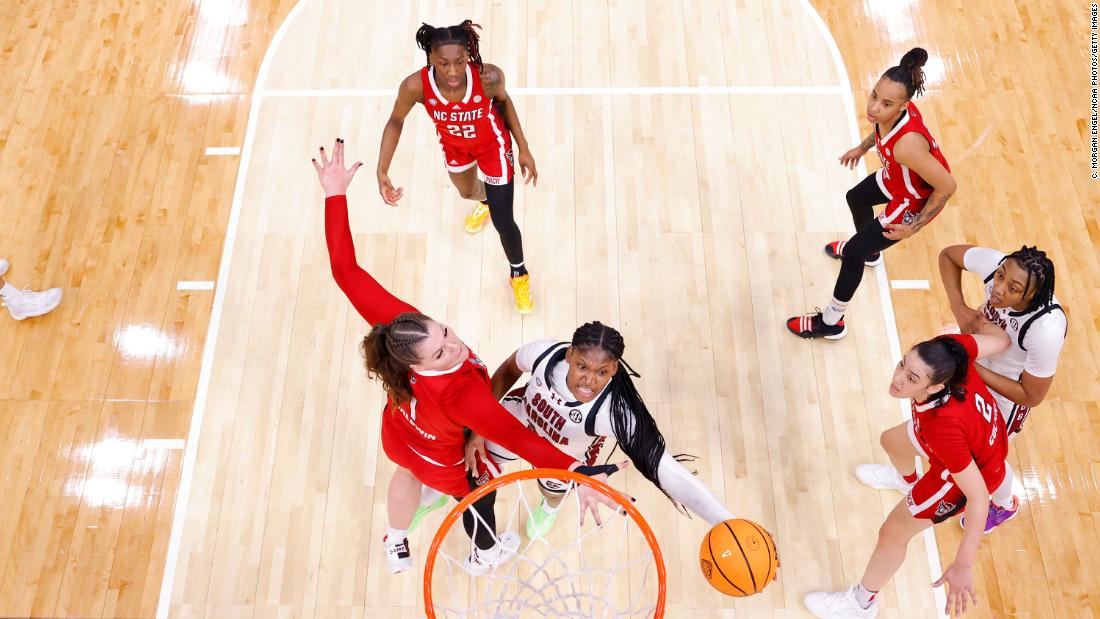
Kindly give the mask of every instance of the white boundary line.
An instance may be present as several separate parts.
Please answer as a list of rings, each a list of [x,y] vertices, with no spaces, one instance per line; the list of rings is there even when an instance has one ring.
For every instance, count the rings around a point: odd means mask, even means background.
[[[207,147],[204,152],[205,156],[235,156],[241,154],[241,147],[225,146],[227,147]]]
[[[843,95],[845,86],[816,86],[733,86],[719,87],[697,86],[621,87],[591,87],[529,88],[517,87],[508,89],[509,96],[614,95],[690,95],[713,94],[828,94]],[[259,96],[266,98],[374,97],[395,97],[397,89],[273,89],[259,91]]]
[[[835,65],[846,87],[841,94],[848,111],[849,130],[853,143],[859,143],[860,137],[857,122],[853,111],[855,107],[853,91],[844,61],[834,38],[820,15],[808,0],[798,0],[818,28],[826,42]],[[878,285],[892,362],[897,363],[901,357],[900,343],[896,319],[889,290],[889,283],[884,265],[873,268]],[[934,582],[942,575],[942,565],[933,530],[930,526],[923,534],[930,576]],[[932,588],[938,617],[945,618],[946,596],[943,588]],[[911,417],[910,407],[906,400],[897,400],[903,421]],[[862,173],[867,174],[865,162],[861,160]],[[917,471],[921,470],[921,462],[917,460]]]
[[[177,282],[177,291],[192,291],[213,290],[216,282],[207,280],[181,280]]]
[[[184,454],[161,587],[156,614],[158,619],[167,619],[172,596],[198,447],[204,417],[219,329],[228,286],[219,286],[215,293],[203,354],[194,407]],[[283,37],[309,0],[300,0],[291,10],[274,35],[266,51],[258,73],[249,113],[228,224],[218,274],[216,281],[228,282],[246,179],[251,157],[262,98],[259,94],[272,64],[273,51],[278,49]]]
[[[930,289],[930,284],[928,280],[905,280],[900,279],[896,280],[891,280],[890,283],[892,289],[907,289],[911,290]]]
[[[193,412],[185,450],[156,616],[160,619],[168,617],[195,464],[220,324],[227,286],[216,289],[206,338]],[[395,96],[396,89],[266,90],[262,88],[272,64],[273,52],[309,0],[300,0],[291,10],[271,40],[258,73],[250,109],[217,281],[228,281],[246,178],[261,104],[265,98]],[[854,100],[847,72],[835,40],[820,16],[807,0],[798,0],[821,32],[843,81],[841,86],[815,87],[767,87],[763,86],[695,87],[513,88],[508,93],[520,96],[550,95],[771,94],[840,94],[848,110],[850,133],[856,142],[860,138],[854,114]],[[888,345],[894,362],[901,358],[900,345],[885,270],[879,266],[875,269],[887,330]],[[924,535],[932,578],[940,576],[940,560],[934,537],[930,528]],[[933,595],[940,610],[947,603],[942,589],[934,589]],[[899,401],[903,416],[908,419],[909,410]]]

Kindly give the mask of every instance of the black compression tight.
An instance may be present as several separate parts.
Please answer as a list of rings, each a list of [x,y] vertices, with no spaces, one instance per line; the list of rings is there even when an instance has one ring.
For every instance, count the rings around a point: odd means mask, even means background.
[[[848,241],[844,248],[841,268],[834,287],[833,296],[836,300],[845,303],[851,300],[860,284],[864,273],[865,261],[875,254],[897,243],[883,236],[884,229],[874,215],[874,206],[886,203],[890,200],[878,186],[875,174],[871,174],[847,192],[846,199],[857,231]]]
[[[486,198],[490,213],[491,220],[499,235],[504,252],[511,265],[518,265],[524,262],[522,239],[520,230],[514,219],[513,207],[514,197],[514,181],[504,185],[497,185],[485,184]]]
[[[471,504],[462,514],[463,526],[468,536],[472,538],[479,549],[486,550],[496,545],[496,522],[494,504],[495,506],[496,491],[494,490]],[[467,475],[468,485],[472,491],[478,487],[476,480],[471,476]],[[458,501],[464,497],[453,497]],[[476,516],[470,512],[476,512]]]

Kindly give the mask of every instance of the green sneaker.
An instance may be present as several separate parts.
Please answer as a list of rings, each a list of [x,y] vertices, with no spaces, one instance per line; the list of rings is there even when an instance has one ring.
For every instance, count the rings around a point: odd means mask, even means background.
[[[558,510],[550,512],[545,509],[545,501],[540,501],[539,505],[532,511],[526,523],[526,532],[529,539],[534,539],[544,537],[552,527],[558,515]]]
[[[447,495],[441,495],[435,502],[429,505],[423,505],[418,508],[408,528],[408,532],[411,533],[415,530],[421,521],[427,514],[444,506],[447,502]]]

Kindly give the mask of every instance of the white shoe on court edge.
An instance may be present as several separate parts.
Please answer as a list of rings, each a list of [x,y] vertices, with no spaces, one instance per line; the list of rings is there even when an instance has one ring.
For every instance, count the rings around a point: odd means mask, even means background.
[[[906,482],[893,466],[878,464],[863,464],[856,467],[855,474],[859,481],[873,488],[885,490],[895,490],[903,494],[908,494],[913,485]]]

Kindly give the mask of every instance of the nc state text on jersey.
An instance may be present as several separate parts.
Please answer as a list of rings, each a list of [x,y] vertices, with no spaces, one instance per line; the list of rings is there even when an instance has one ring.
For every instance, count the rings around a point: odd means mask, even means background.
[[[432,116],[434,120],[444,122],[469,122],[481,119],[484,114],[484,108],[467,111],[449,112],[441,110],[432,110]]]

